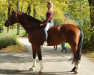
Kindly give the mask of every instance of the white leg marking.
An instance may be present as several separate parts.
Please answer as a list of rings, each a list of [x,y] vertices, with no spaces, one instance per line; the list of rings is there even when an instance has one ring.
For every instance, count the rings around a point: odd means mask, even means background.
[[[32,70],[36,65],[36,59],[33,59],[33,63]]]
[[[75,71],[78,72],[79,72],[80,66],[80,64],[76,62],[75,63],[75,67],[76,67]]]
[[[43,63],[42,60],[38,62],[40,62],[40,72],[42,72],[43,67]]]

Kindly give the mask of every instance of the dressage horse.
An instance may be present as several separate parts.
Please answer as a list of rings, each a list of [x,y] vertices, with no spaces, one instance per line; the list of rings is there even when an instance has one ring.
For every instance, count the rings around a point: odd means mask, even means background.
[[[39,25],[42,23],[42,22],[37,19],[33,18],[33,17],[28,15],[24,13],[19,11],[14,11],[13,9],[12,13],[6,21],[5,24],[6,27],[10,26],[16,23],[20,23],[26,31],[27,32],[29,41],[32,45],[33,61],[33,66],[29,69],[32,70],[33,70],[36,65],[36,55],[38,55],[38,58],[40,62],[40,69],[39,73],[41,74],[43,69],[42,56],[41,49],[41,45],[42,45],[44,41],[43,29],[44,28]],[[81,56],[81,51],[83,39],[83,34],[82,30],[78,27],[74,25],[70,24],[63,24],[59,25],[56,25],[52,27],[48,30],[48,41],[47,39],[48,46],[53,46],[66,42],[68,42],[70,45],[74,55],[73,61],[75,64],[74,68],[71,70],[74,71],[76,73],[77,73],[80,67],[79,60],[80,62]]]

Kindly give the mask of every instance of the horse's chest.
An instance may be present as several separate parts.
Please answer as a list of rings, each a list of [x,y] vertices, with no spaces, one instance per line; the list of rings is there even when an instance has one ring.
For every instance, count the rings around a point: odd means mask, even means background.
[[[32,43],[41,43],[43,40],[43,33],[39,32],[35,32],[31,34],[30,34],[28,38],[29,38],[29,42]]]

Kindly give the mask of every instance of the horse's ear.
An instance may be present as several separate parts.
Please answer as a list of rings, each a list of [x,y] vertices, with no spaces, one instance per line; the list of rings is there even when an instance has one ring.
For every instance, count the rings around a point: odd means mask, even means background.
[[[16,17],[17,17],[17,11],[15,11],[12,7],[12,10]]]

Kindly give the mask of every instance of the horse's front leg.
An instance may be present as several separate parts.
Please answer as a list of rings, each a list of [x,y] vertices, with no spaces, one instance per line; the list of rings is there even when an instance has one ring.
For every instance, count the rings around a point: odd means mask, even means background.
[[[40,74],[42,74],[43,67],[42,56],[41,50],[41,46],[37,46],[36,49],[37,49],[37,53],[40,65],[39,75]]]
[[[42,57],[41,50],[38,54],[39,64],[40,62],[40,67],[39,74],[42,74],[43,66]]]
[[[42,47],[38,46],[32,44],[33,56],[33,65],[31,69],[30,67],[30,70],[34,70],[33,69],[36,65],[36,53],[37,53],[40,65],[39,75],[40,74],[42,74],[43,65],[42,60],[41,48]]]
[[[30,67],[30,71],[33,71],[36,65],[36,53],[33,49],[33,64],[31,69]]]

